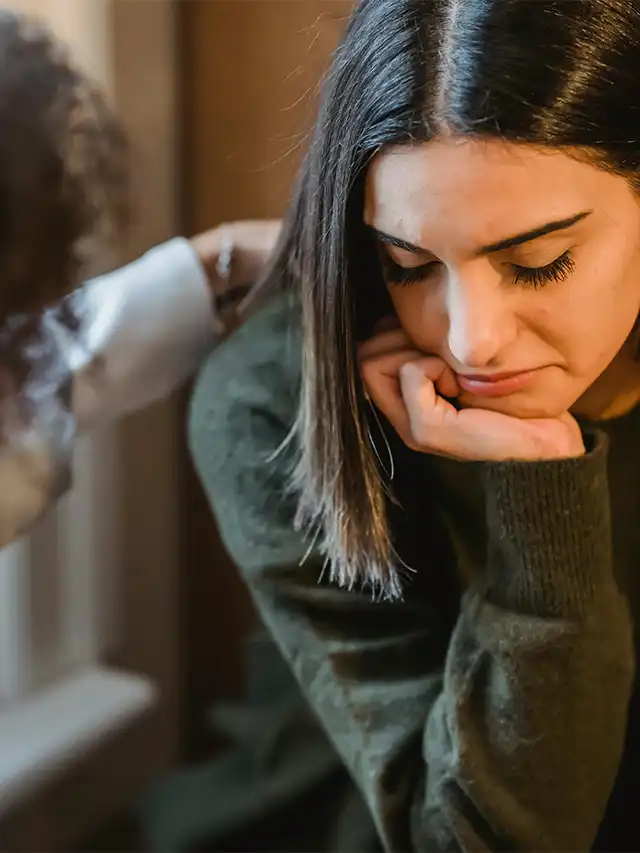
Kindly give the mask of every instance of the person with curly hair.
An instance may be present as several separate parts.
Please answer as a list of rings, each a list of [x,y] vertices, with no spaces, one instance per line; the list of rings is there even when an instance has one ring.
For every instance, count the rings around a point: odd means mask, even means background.
[[[131,216],[128,145],[122,129],[100,88],[76,66],[69,51],[44,25],[7,9],[0,10],[0,369],[0,547],[23,533],[70,484],[70,460],[76,434],[162,399],[193,372],[217,340],[225,336],[243,316],[247,285],[258,278],[279,233],[279,222],[229,223],[188,240],[176,237],[120,270],[85,281],[99,257],[123,235]]]

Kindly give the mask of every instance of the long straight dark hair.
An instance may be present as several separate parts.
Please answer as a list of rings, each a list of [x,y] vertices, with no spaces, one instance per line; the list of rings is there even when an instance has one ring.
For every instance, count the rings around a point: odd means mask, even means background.
[[[378,428],[364,395],[357,368],[356,346],[389,307],[374,248],[362,224],[364,181],[369,161],[384,146],[421,143],[443,135],[490,137],[560,149],[635,180],[640,164],[640,0],[361,0],[352,16],[324,84],[319,115],[274,260],[265,281],[266,287],[291,287],[301,298],[303,330],[303,371],[299,413],[293,435],[299,454],[293,484],[299,495],[298,521],[314,536],[327,560],[333,579],[348,587],[363,581],[388,598],[401,595],[401,574],[387,522],[387,502],[392,491],[370,437]]]

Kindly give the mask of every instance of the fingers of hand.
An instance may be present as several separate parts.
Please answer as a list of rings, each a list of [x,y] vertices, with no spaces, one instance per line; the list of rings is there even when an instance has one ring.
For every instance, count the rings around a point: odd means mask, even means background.
[[[396,315],[390,314],[380,320],[374,327],[372,337],[374,337],[385,332],[400,329],[401,325]]]
[[[360,362],[395,350],[404,350],[409,349],[413,352],[415,356],[421,355],[404,331],[400,328],[393,328],[376,335],[359,345],[358,352]]]
[[[409,349],[402,349],[393,351],[362,361],[360,366],[362,379],[367,393],[375,405],[384,415],[404,440],[408,440],[410,436],[410,427],[407,409],[402,396],[399,379],[399,372],[402,366],[412,359],[417,359],[416,351]]]
[[[479,409],[463,409],[459,411],[437,391],[442,386],[444,371],[438,359],[423,359],[403,365],[400,372],[400,384],[408,415],[412,440],[422,451],[467,460],[493,460],[509,458],[526,458],[527,451],[526,430],[523,422],[498,413]]]
[[[458,414],[455,408],[441,395],[445,393],[443,387],[455,382],[448,367],[439,358],[423,358],[404,364],[400,370],[400,385],[402,397],[407,409],[412,435],[415,442],[422,447],[437,452],[449,452],[450,432],[455,426]]]

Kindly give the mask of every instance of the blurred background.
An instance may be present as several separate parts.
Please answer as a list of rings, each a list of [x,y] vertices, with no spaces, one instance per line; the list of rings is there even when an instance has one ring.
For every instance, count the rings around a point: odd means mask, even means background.
[[[174,399],[86,440],[78,447],[74,491],[30,537],[0,553],[0,851],[143,850],[132,815],[133,805],[150,784],[178,767],[207,764],[226,748],[210,724],[212,709],[242,692],[246,671],[246,639],[256,623],[246,592],[221,544],[188,457],[184,436],[188,388]],[[109,91],[134,145],[137,217],[128,243],[112,264],[124,262],[173,235],[196,233],[229,219],[279,217],[286,206],[293,177],[313,115],[318,82],[350,12],[351,0],[14,0],[6,5],[41,16],[71,45],[77,58]]]

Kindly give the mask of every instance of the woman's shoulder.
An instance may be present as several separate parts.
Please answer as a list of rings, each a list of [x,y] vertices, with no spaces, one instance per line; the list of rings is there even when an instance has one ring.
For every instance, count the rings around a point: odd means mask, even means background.
[[[221,440],[228,431],[231,439],[238,440],[236,418],[246,422],[256,410],[268,413],[290,429],[295,418],[301,375],[301,327],[298,301],[285,294],[277,294],[252,315],[233,335],[213,352],[202,366],[193,393],[190,414],[190,426],[192,430],[203,429]]]
[[[299,310],[295,301],[285,295],[278,295],[256,313],[227,341],[214,352],[203,367],[194,389],[189,420],[189,442],[193,458],[229,552],[243,569],[258,568],[267,563],[297,562],[304,550],[300,535],[294,529],[295,503],[287,491],[295,449],[292,441],[287,441],[296,417],[301,369],[301,344]]]

